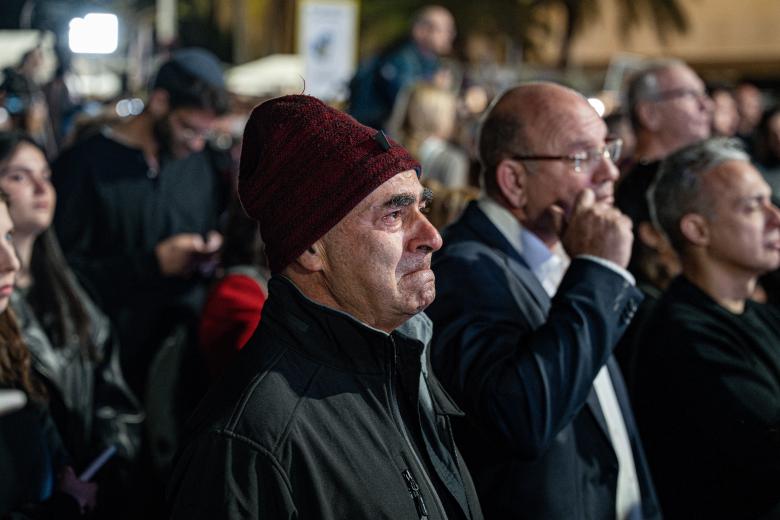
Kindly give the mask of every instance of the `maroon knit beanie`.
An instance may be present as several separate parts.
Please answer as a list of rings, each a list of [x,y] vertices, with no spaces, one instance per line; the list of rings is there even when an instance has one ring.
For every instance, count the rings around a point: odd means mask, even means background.
[[[383,183],[401,172],[413,169],[420,173],[419,163],[403,148],[380,132],[359,123],[351,117],[310,96],[294,95],[270,99],[254,109],[245,128],[241,153],[238,189],[241,202],[247,214],[258,221],[272,272],[279,272],[333,227],[361,201]]]

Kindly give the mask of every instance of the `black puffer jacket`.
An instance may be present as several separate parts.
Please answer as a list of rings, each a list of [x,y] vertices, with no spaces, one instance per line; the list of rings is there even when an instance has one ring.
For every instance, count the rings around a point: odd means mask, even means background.
[[[269,518],[358,519],[482,518],[471,479],[453,443],[449,417],[461,414],[421,361],[432,330],[429,319],[420,314],[389,335],[368,327],[349,316],[307,300],[288,279],[276,277],[269,282],[269,295],[258,330],[222,379],[200,405],[189,425],[195,434],[186,440],[168,489],[174,518]]]

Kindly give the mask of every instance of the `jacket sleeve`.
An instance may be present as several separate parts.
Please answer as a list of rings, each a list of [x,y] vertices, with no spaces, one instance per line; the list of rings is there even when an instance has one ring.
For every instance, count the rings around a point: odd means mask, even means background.
[[[518,274],[519,264],[510,267],[507,259],[486,248],[476,248],[459,254],[447,254],[435,260],[434,268],[437,284],[437,298],[427,312],[435,322],[432,361],[438,376],[477,426],[511,446],[522,458],[536,458],[544,452],[557,435],[574,417],[586,402],[596,375],[609,357],[614,346],[629,322],[642,294],[614,270],[585,259],[575,259],[570,266],[548,310],[546,300],[540,302]]]
[[[250,518],[287,519],[298,518],[288,477],[273,455],[251,441],[223,432],[210,432],[199,437],[182,452],[172,476],[168,490],[168,500],[171,510],[171,519],[208,520],[216,518],[236,520]]]
[[[132,253],[113,254],[102,251],[101,241],[106,240],[101,234],[101,202],[98,196],[98,182],[94,171],[97,166],[90,161],[80,147],[64,152],[53,165],[52,181],[57,193],[57,205],[53,224],[61,246],[70,266],[82,280],[88,281],[90,290],[98,289],[120,292],[142,285],[148,285],[158,280],[161,275],[154,251],[137,251]]]

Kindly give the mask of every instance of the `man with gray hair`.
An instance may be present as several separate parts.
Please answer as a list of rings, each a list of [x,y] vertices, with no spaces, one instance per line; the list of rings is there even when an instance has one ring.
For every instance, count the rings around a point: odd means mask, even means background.
[[[636,366],[636,331],[645,320],[660,293],[679,272],[679,259],[664,238],[650,223],[645,192],[654,178],[661,160],[678,149],[706,138],[710,136],[712,103],[706,93],[704,83],[689,67],[679,60],[659,60],[651,63],[632,78],[628,87],[627,102],[631,121],[636,135],[635,164],[617,184],[615,194],[615,205],[632,220],[635,237],[628,269],[636,277],[637,285],[646,296],[631,326],[624,335],[615,351],[630,390],[633,389]]]
[[[655,223],[667,237],[681,258],[683,274],[671,283],[640,333],[638,381],[634,403],[640,428],[666,518],[779,518],[780,506],[780,314],[779,310],[750,301],[758,276],[780,266],[780,210],[772,204],[770,188],[734,140],[712,139],[684,148],[662,162],[656,181],[650,190],[650,210]]]
[[[632,219],[635,232],[638,236],[634,243],[629,269],[641,284],[651,277],[642,265],[642,256],[647,253],[646,248],[657,249],[656,238],[649,223],[645,193],[653,179],[661,160],[676,150],[710,136],[712,103],[706,93],[705,85],[695,72],[679,60],[665,60],[655,62],[636,74],[628,86],[628,107],[631,121],[636,136],[635,165],[618,184],[615,195],[616,206]]]

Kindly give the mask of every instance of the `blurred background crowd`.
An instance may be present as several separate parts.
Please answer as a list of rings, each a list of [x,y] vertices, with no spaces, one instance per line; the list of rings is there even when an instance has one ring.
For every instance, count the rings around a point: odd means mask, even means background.
[[[245,217],[235,194],[243,128],[252,107],[266,99],[289,93],[313,93],[399,141],[423,164],[424,182],[435,194],[429,218],[440,229],[454,220],[469,201],[480,197],[477,139],[480,117],[498,94],[521,81],[550,80],[579,90],[622,142],[620,174],[651,167],[675,149],[711,136],[738,138],[778,198],[780,193],[780,12],[776,0],[732,2],[594,0],[446,2],[434,7],[411,1],[331,2],[279,0],[4,0],[0,4],[0,178],[0,231],[10,231],[17,258],[2,259],[3,272],[16,280],[0,287],[0,387],[23,394],[2,394],[8,412],[0,418],[0,515],[13,510],[34,517],[90,513],[104,518],[135,518],[163,511],[163,493],[183,422],[205,390],[257,327],[269,277],[255,223]],[[647,294],[663,290],[680,269],[673,251],[640,223],[649,221],[644,190],[619,181],[617,203],[634,221],[636,235],[632,271]],[[753,298],[773,304],[780,300],[778,275],[768,273]],[[109,446],[116,452],[89,483],[75,476]],[[631,337],[623,349],[624,372],[632,371]]]

